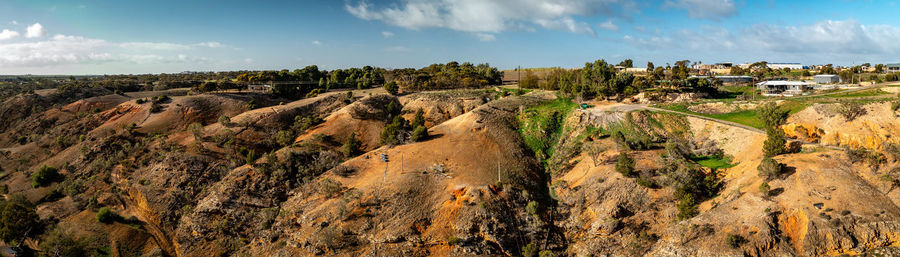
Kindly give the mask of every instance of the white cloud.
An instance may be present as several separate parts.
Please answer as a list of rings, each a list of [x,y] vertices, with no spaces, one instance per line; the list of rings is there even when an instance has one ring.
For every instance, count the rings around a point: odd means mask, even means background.
[[[495,35],[491,34],[483,33],[476,33],[475,36],[481,41],[495,41],[496,39]]]
[[[310,42],[314,45],[318,46],[322,44],[320,41],[317,40]]]
[[[812,60],[826,62],[832,62],[836,60],[878,59],[900,52],[900,45],[896,44],[900,39],[900,27],[888,25],[864,25],[854,20],[833,21],[835,20],[825,20],[816,23],[798,26],[780,26],[764,24],[753,25],[734,31],[713,27],[702,27],[698,29],[684,29],[657,36],[640,37],[624,36],[623,41],[636,47],[661,52],[692,50],[701,53],[720,53],[726,56],[742,55],[757,58],[765,58],[799,60]]]
[[[383,37],[385,38],[389,38],[394,36],[395,34],[392,32],[387,31],[383,31],[382,34]]]
[[[701,19],[709,19],[718,20],[718,19],[731,16],[737,13],[737,9],[733,0],[667,0],[663,6],[682,9],[686,9],[688,11],[688,15],[692,18]]]
[[[598,27],[605,30],[614,31],[618,31],[619,29],[620,28],[616,25],[610,20],[609,21],[599,24]]]
[[[20,35],[19,32],[15,31],[11,31],[7,29],[5,29],[1,32],[0,33],[0,40],[6,40],[14,38],[19,36]]]
[[[576,20],[575,16],[588,17],[602,14],[606,16],[625,15],[636,12],[636,4],[631,0],[437,0],[433,1],[421,0],[401,0],[397,3],[387,4],[383,7],[375,6],[364,0],[360,2],[346,4],[345,9],[354,16],[366,20],[377,20],[392,25],[415,30],[426,28],[446,28],[459,31],[478,33],[498,33],[509,29],[527,28],[529,24],[538,25],[547,29],[565,30],[576,33],[593,34],[593,29],[588,24]]]
[[[26,32],[25,37],[28,38],[34,38],[43,37],[46,33],[46,31],[40,23],[35,23],[35,24],[28,26]]]
[[[11,25],[18,25],[18,22],[15,20],[13,20],[9,22]]]
[[[113,63],[156,64],[185,63],[198,64],[210,62],[207,58],[181,54],[175,55],[165,54],[166,51],[181,50],[187,50],[196,47],[218,47],[222,44],[201,43],[190,45],[186,45],[171,43],[145,42],[137,42],[115,43],[100,39],[94,39],[77,36],[65,35],[56,35],[48,39],[37,41],[27,41],[8,43],[0,43],[0,68],[33,68],[32,70],[42,71],[49,68],[70,65]]]
[[[219,42],[214,42],[210,41],[212,42],[205,42],[194,44],[193,46],[203,47],[212,48],[222,48],[227,47],[227,46]]]

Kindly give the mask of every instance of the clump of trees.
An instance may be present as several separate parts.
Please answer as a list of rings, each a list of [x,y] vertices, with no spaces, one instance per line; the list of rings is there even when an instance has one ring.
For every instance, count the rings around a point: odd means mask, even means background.
[[[467,88],[477,88],[492,85],[499,85],[502,81],[502,74],[498,69],[487,64],[481,64],[475,65],[468,62],[460,63],[453,61],[446,64],[433,64],[417,70],[409,68],[405,69],[395,69],[385,75],[388,80],[395,81],[404,92],[409,91],[416,91],[442,89]]]
[[[8,243],[16,242],[23,239],[25,235],[31,235],[38,234],[40,227],[39,219],[36,213],[34,204],[27,200],[24,196],[18,195],[13,195],[7,200],[0,200],[0,239]]]

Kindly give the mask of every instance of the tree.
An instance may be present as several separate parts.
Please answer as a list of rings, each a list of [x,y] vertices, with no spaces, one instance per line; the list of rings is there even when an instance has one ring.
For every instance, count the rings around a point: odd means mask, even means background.
[[[615,166],[615,170],[625,176],[628,177],[636,175],[634,169],[635,161],[628,156],[628,152],[624,151],[619,154],[618,160]]]
[[[838,106],[837,110],[840,115],[848,122],[852,121],[861,116],[866,114],[867,112],[861,103],[854,101],[842,101]]]
[[[765,128],[771,128],[780,126],[786,121],[789,112],[786,110],[780,109],[775,102],[769,102],[759,107],[758,118],[763,121]]]
[[[424,111],[420,108],[416,111],[413,122],[412,121],[411,126],[416,127],[420,126],[424,126],[425,124]]]
[[[760,163],[757,168],[759,172],[759,176],[764,177],[767,179],[771,179],[776,177],[782,174],[783,164],[779,163],[775,160],[769,157],[763,159]]]
[[[361,143],[356,137],[355,131],[354,133],[353,131],[342,146],[342,152],[348,157],[357,155],[360,150],[359,149],[361,145]]]
[[[531,89],[538,88],[539,81],[539,77],[529,70],[527,70],[525,75],[519,82],[519,86],[520,88]]]
[[[393,95],[397,95],[399,92],[399,87],[396,82],[392,81],[390,82],[389,82],[384,85],[384,88],[389,94]]]
[[[52,166],[43,165],[32,176],[32,184],[33,188],[43,187],[47,185],[58,177],[58,169]]]
[[[19,195],[13,195],[7,202],[0,201],[0,237],[4,242],[11,243],[16,240],[22,239],[28,232],[31,235],[36,234],[39,224],[39,218],[35,211],[35,206],[23,196]]]
[[[617,132],[613,134],[613,139],[616,144],[618,150],[628,150],[629,148],[627,141],[624,135],[621,131],[615,131]]]
[[[110,208],[106,207],[101,207],[98,211],[96,215],[97,221],[103,223],[110,223],[114,221],[118,216],[117,214],[113,212]]]
[[[410,136],[410,140],[417,142],[424,140],[428,138],[428,130],[425,126],[421,125],[417,126],[415,126]]]
[[[763,149],[765,157],[773,157],[787,152],[786,145],[785,147],[786,142],[783,131],[779,129],[773,129],[769,128],[771,129],[767,129],[767,138],[764,142]]]
[[[647,72],[651,72],[654,71],[655,68],[653,63],[652,62],[648,62],[647,65]]]
[[[620,66],[627,68],[633,68],[633,61],[630,59],[626,59],[624,60],[617,65]]]
[[[876,63],[874,72],[877,73],[882,73],[884,69],[885,65],[883,64],[877,64]]]

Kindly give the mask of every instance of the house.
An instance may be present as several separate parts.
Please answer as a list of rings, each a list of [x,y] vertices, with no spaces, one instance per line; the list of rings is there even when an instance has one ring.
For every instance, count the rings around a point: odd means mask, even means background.
[[[821,74],[819,75],[815,75],[812,80],[816,83],[821,84],[829,84],[838,83],[842,81],[838,75]]]
[[[757,88],[761,93],[763,95],[771,95],[769,96],[778,95],[789,96],[800,95],[812,89],[813,84],[802,81],[784,81],[782,80],[776,81],[766,81],[757,83]]]
[[[890,64],[885,64],[885,71],[890,72],[900,72],[900,63],[888,63]]]
[[[753,77],[749,76],[712,76],[714,77],[723,83],[749,83],[753,81]],[[691,78],[707,78],[710,76],[691,76]]]
[[[272,86],[267,84],[261,85],[258,84],[254,85],[250,84],[252,85],[248,85],[247,89],[252,92],[271,92]]]

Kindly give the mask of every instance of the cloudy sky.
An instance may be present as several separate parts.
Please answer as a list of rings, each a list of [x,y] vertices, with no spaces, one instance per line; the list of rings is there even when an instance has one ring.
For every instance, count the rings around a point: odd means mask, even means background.
[[[419,67],[432,63],[456,60],[477,63],[487,62],[502,68],[523,67],[578,67],[589,61],[602,58],[614,63],[629,57],[640,67],[650,61],[662,65],[684,59],[708,63],[728,61],[741,63],[753,61],[850,64],[900,62],[900,18],[896,1],[852,0],[792,1],[782,0],[436,0],[323,0],[276,1],[194,0],[123,1],[103,0],[1,0],[0,5],[0,74],[127,74],[193,71],[261,69],[292,69],[314,64],[326,69],[371,65],[390,68]]]

